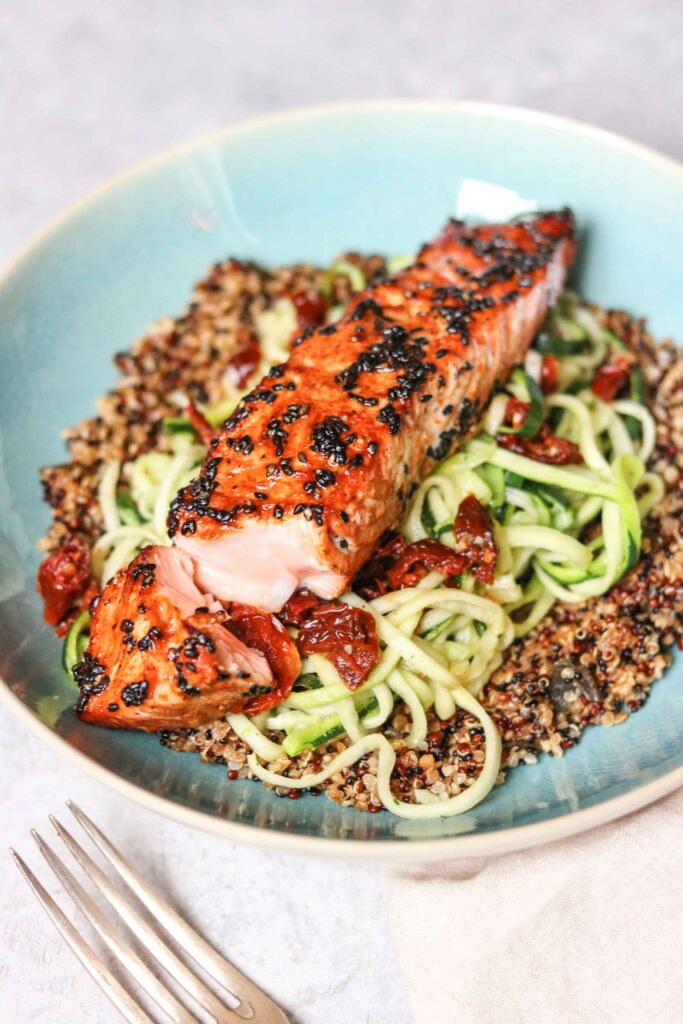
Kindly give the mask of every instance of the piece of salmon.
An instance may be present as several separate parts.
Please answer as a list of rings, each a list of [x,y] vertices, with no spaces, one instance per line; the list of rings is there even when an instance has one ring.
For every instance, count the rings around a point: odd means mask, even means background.
[[[575,252],[573,216],[561,210],[502,225],[469,226],[453,220],[435,242],[423,247],[415,264],[357,295],[341,322],[302,334],[286,363],[275,367],[238,407],[212,443],[199,476],[173,501],[168,520],[169,535],[193,558],[197,586],[224,602],[233,600],[271,611],[280,609],[295,589],[305,587],[326,599],[342,594],[385,530],[396,527],[421,477],[474,430],[479,412],[495,388],[523,358],[548,309],[560,293]]]
[[[74,671],[81,693],[76,709],[82,720],[95,724],[152,731],[182,727],[193,727],[231,711],[241,710],[268,694],[276,704],[284,698],[265,652],[246,644],[231,631],[231,618],[217,601],[199,591],[192,578],[193,565],[189,556],[175,547],[148,547],[125,569],[116,574],[105,587],[94,610],[88,649]],[[289,690],[300,669],[300,658],[284,627],[274,621],[268,627],[276,633],[281,645],[277,671],[286,671]]]

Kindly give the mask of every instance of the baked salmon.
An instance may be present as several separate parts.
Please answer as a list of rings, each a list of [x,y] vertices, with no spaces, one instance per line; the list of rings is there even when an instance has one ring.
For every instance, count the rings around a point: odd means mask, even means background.
[[[192,561],[185,552],[167,547],[148,547],[125,569],[116,574],[106,585],[93,612],[89,646],[73,672],[82,694],[75,709],[83,720],[95,724],[152,731],[183,727],[193,727],[231,711],[264,709],[280,702],[289,691],[300,670],[300,658],[284,626],[270,616],[251,616],[245,621],[240,609],[233,618],[217,601],[200,593],[192,579]]]
[[[197,586],[223,603],[236,600],[268,611],[278,611],[297,588],[306,588],[325,599],[341,595],[386,530],[397,527],[420,479],[474,430],[479,412],[495,388],[523,358],[548,309],[560,293],[575,252],[573,215],[564,209],[501,225],[470,226],[453,220],[434,242],[425,246],[412,266],[358,293],[340,322],[305,333],[295,341],[289,360],[273,369],[240,404],[214,440],[200,474],[173,501],[168,519],[168,534],[192,558]]]

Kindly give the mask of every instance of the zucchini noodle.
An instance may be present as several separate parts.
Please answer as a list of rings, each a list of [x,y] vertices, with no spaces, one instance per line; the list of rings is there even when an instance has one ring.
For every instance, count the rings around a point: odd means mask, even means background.
[[[283,298],[275,301],[275,303],[256,317],[255,324],[261,352],[261,363],[256,372],[255,376],[262,377],[273,365],[283,362],[288,358],[290,344],[297,327],[296,312],[293,304],[289,299]]]
[[[382,804],[396,816],[416,820],[453,816],[469,810],[485,798],[496,782],[500,768],[502,749],[500,735],[492,720],[479,702],[465,688],[457,687],[452,695],[458,706],[479,719],[484,730],[486,753],[484,765],[475,782],[457,795],[424,803],[408,803],[400,800],[391,792],[391,778],[397,756],[389,740],[380,733],[370,733],[353,743],[337,756],[321,771],[296,778],[292,778],[272,772],[259,763],[255,752],[247,756],[248,767],[258,779],[273,786],[289,789],[305,789],[320,785],[373,751],[378,754],[377,787]]]
[[[366,280],[365,276],[359,267],[355,264],[345,260],[339,260],[332,265],[324,274],[321,287],[321,291],[328,301],[331,301],[333,297],[333,288],[335,280],[339,277],[346,277],[352,290],[358,292],[364,289],[366,285]]]
[[[102,585],[129,562],[146,545],[170,545],[166,530],[166,519],[170,502],[175,493],[192,479],[205,456],[205,447],[190,444],[175,455],[157,452],[149,452],[121,467],[120,463],[114,462],[106,466],[102,474],[98,495],[101,514],[106,531],[99,537],[92,550],[92,572],[95,579]],[[133,515],[137,521],[124,526],[121,519],[124,514]],[[116,493],[124,475],[130,489]]]
[[[403,700],[411,714],[412,720],[411,730],[405,740],[408,746],[414,748],[425,741],[427,733],[427,720],[424,708],[416,689],[399,670],[393,670],[389,677],[388,683],[395,694]],[[419,680],[419,676],[412,679]]]
[[[483,413],[480,433],[439,465],[420,483],[400,529],[407,543],[432,538],[454,548],[453,525],[463,498],[474,494],[492,517],[498,555],[494,582],[484,585],[466,573],[448,586],[439,572],[431,572],[417,584],[367,601],[351,591],[340,600],[373,616],[379,641],[379,661],[361,686],[350,692],[332,662],[318,653],[303,659],[302,674],[284,703],[259,715],[231,714],[225,717],[235,733],[252,749],[246,760],[252,773],[266,784],[290,790],[318,787],[373,752],[377,757],[377,794],[384,808],[405,819],[447,817],[469,810],[487,795],[499,776],[502,740],[493,722],[477,698],[514,639],[528,634],[551,610],[556,600],[577,604],[605,592],[634,565],[640,553],[641,520],[664,494],[662,480],[644,468],[656,444],[655,421],[642,402],[643,386],[632,379],[630,397],[605,403],[589,389],[595,371],[621,343],[601,326],[592,310],[571,293],[563,294],[523,363]],[[177,420],[173,454],[152,451],[127,464],[112,463],[103,470],[98,497],[105,530],[92,551],[96,579],[104,581],[146,544],[168,544],[164,523],[171,497],[194,476],[206,450],[193,442],[188,421]],[[411,727],[401,742],[413,749],[424,749],[431,712],[444,722],[460,711],[475,717],[483,727],[485,760],[475,781],[454,795],[417,789],[414,804],[397,800],[390,787],[397,753],[382,729],[390,721],[397,699],[407,708]],[[582,457],[579,465],[546,464],[497,444],[495,436],[516,431],[505,423],[511,395],[528,404],[525,437],[533,437],[544,421],[558,438],[575,443]],[[286,358],[296,324],[294,305],[281,298],[255,319],[262,355],[258,376]],[[348,745],[319,770],[296,778],[270,770],[303,752],[320,749],[330,758],[329,741],[346,736]],[[338,277],[346,277],[353,292],[365,287],[365,278],[357,265],[340,260],[325,272],[321,291],[331,300]],[[559,389],[544,397],[540,388],[545,352],[556,356]],[[231,412],[242,393],[226,383],[226,400],[205,414],[215,424]]]
[[[282,746],[267,738],[252,719],[242,714],[227,715],[227,720],[234,732],[262,758],[271,761],[276,760],[283,752]]]
[[[384,683],[379,683],[373,689],[373,693],[378,705],[377,710],[367,715],[364,720],[365,728],[370,729],[378,728],[387,720],[393,709],[394,703],[392,693],[388,685]]]
[[[105,467],[101,477],[98,492],[98,499],[103,522],[106,531],[112,531],[120,527],[120,519],[116,501],[116,490],[121,468],[121,462],[115,461]]]
[[[599,473],[607,472],[609,468],[606,458],[600,450],[596,439],[589,409],[584,401],[573,395],[559,394],[552,394],[546,400],[546,405],[550,408],[563,408],[572,414],[576,421],[576,439],[585,463],[589,468]]]
[[[654,450],[656,439],[655,425],[652,416],[645,407],[632,400],[616,400],[612,406],[614,414],[634,417],[640,422],[642,431],[642,441],[637,454],[641,461],[646,462],[650,459]],[[619,418],[615,415],[615,419]]]

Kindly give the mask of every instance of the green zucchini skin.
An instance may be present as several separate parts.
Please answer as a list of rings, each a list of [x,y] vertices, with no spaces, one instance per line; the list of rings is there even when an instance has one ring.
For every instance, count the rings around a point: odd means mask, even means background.
[[[75,619],[65,637],[62,649],[62,664],[69,677],[75,682],[73,667],[80,661],[86,644],[82,641],[87,641],[87,637],[91,619],[90,612],[86,609]]]
[[[283,742],[284,751],[291,757],[295,756],[307,749],[314,749],[344,734],[345,730],[338,716],[329,716],[309,726],[291,730]],[[378,710],[379,705],[375,696],[371,693],[369,697],[358,709],[358,715],[361,720],[374,711]]]

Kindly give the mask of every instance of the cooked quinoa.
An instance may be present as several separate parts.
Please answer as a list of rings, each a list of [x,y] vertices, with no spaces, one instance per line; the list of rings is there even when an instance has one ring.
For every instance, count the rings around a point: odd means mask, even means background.
[[[540,751],[558,756],[577,742],[585,726],[619,724],[644,704],[653,682],[662,676],[671,661],[670,648],[683,642],[683,353],[667,342],[656,344],[641,322],[619,312],[600,313],[603,323],[637,354],[648,387],[649,405],[657,424],[657,446],[650,465],[663,479],[667,493],[645,522],[641,559],[633,572],[604,595],[579,606],[557,605],[537,628],[511,646],[480,697],[501,732],[504,747],[502,769],[535,762]],[[232,359],[255,329],[255,318],[281,297],[321,284],[322,272],[308,264],[270,270],[232,260],[216,264],[194,291],[189,307],[178,319],[160,319],[129,351],[114,357],[122,379],[98,404],[97,416],[65,432],[71,461],[42,471],[43,494],[54,510],[51,527],[40,547],[50,551],[71,534],[91,545],[103,531],[96,494],[102,468],[110,460],[131,460],[149,450],[170,451],[170,441],[162,429],[163,418],[177,415],[181,395],[201,405],[220,402]],[[483,729],[476,719],[460,710],[446,723],[428,711],[429,734],[418,750],[405,745],[411,724],[409,710],[399,702],[383,731],[398,753],[391,788],[402,801],[412,801],[418,788],[453,797],[476,780],[485,759]],[[161,733],[162,744],[225,765],[229,779],[252,777],[245,760],[250,750],[222,718],[197,729]],[[370,812],[382,809],[376,786],[377,756],[370,753],[317,788],[339,804]],[[318,771],[351,743],[340,739],[291,759],[284,755],[267,768],[295,779]],[[386,270],[382,257],[347,254],[341,258],[357,263],[369,280]],[[348,280],[342,276],[333,283],[335,303],[347,300]],[[276,793],[296,800],[302,791],[277,788]]]

